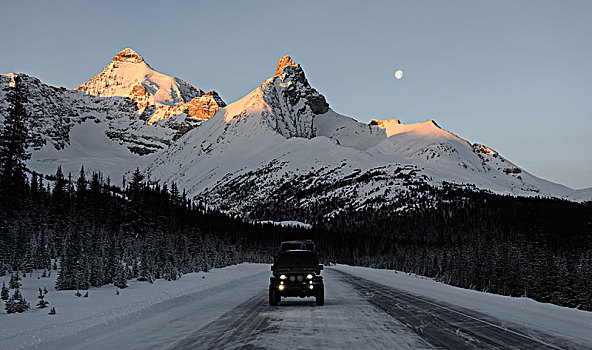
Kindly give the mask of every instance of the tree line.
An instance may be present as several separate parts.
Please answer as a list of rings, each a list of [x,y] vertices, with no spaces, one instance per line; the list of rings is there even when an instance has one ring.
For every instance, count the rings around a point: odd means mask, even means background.
[[[0,131],[0,275],[43,269],[57,273],[56,289],[83,289],[110,284],[125,289],[128,280],[135,279],[149,283],[155,279],[174,280],[189,272],[202,271],[241,262],[269,262],[282,240],[309,238],[317,241],[323,261],[399,270],[428,276],[452,285],[506,295],[530,297],[540,301],[592,310],[592,204],[553,199],[504,196],[446,184],[441,188],[411,186],[394,201],[377,200],[359,208],[344,207],[340,198],[329,198],[306,209],[273,198],[256,212],[258,220],[301,220],[313,224],[314,229],[286,228],[249,222],[208,209],[205,204],[192,201],[175,185],[148,183],[137,168],[129,182],[122,187],[112,185],[110,179],[99,172],[87,173],[83,166],[77,174],[64,174],[60,167],[53,175],[44,177],[26,169],[28,136],[25,105],[16,76],[15,86],[6,98],[11,106]],[[15,297],[15,305],[23,304]]]

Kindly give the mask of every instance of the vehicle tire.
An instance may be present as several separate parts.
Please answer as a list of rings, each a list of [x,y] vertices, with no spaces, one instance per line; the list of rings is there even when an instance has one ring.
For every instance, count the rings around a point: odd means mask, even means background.
[[[276,306],[279,304],[280,298],[279,291],[275,290],[272,288],[270,288],[269,293],[269,305],[272,306]]]
[[[317,290],[315,299],[317,307],[318,306],[323,306],[324,304],[324,286],[321,287],[321,288]]]

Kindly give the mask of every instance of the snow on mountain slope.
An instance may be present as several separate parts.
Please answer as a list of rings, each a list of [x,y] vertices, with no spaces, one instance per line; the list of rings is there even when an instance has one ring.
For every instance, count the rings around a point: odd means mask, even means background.
[[[107,97],[128,97],[137,102],[139,108],[141,112],[150,105],[155,110],[147,123],[151,124],[174,115],[186,113],[191,117],[198,120],[207,120],[226,104],[214,90],[207,93],[180,79],[163,74],[153,70],[139,54],[130,48],[126,48],[115,55],[111,63],[106,66],[101,73],[80,85],[77,89],[92,95]]]
[[[153,70],[140,55],[130,49],[125,49],[117,54],[112,61],[100,74],[73,90],[46,85],[36,78],[21,74],[8,74],[0,76],[0,122],[10,107],[5,97],[18,79],[21,92],[27,99],[26,108],[32,118],[28,122],[32,138],[32,157],[28,164],[31,169],[43,173],[54,173],[59,165],[65,172],[77,173],[84,164],[87,171],[100,171],[106,176],[110,176],[115,184],[120,184],[123,175],[138,167],[143,167],[152,159],[154,154],[166,148],[176,139],[215,113],[225,104],[215,91],[205,93],[182,80],[162,74]]]
[[[432,119],[422,123],[402,124],[398,119],[376,120],[368,125],[338,114],[330,109],[324,97],[310,86],[301,67],[287,56],[279,61],[275,75],[242,99],[229,105],[199,127],[189,132],[159,156],[146,168],[151,178],[166,182],[175,181],[192,195],[222,209],[265,220],[266,202],[288,202],[296,209],[309,209],[321,203],[338,200],[342,207],[358,207],[386,201],[398,201],[411,189],[426,184],[440,187],[445,181],[475,187],[500,193],[565,197],[574,200],[590,199],[590,192],[575,190],[537,178],[527,173],[485,146],[472,144],[441,128]]]
[[[32,142],[31,147],[32,157],[28,164],[30,169],[46,174],[55,172],[58,166],[62,166],[65,173],[71,172],[76,174],[84,164],[87,171],[96,170],[108,176],[116,183],[120,183],[122,174],[146,163],[149,155],[161,151],[186,131],[196,126],[197,122],[185,114],[181,114],[151,125],[147,123],[148,115],[139,111],[135,101],[121,97],[102,97],[87,95],[81,91],[58,88],[44,84],[39,79],[22,74],[0,75],[0,123],[10,108],[5,97],[14,86],[16,78],[20,81],[19,86],[21,92],[27,99],[25,107],[31,117],[28,121]]]
[[[139,112],[135,103],[131,99],[117,97],[103,98],[87,95],[79,91],[53,87],[42,83],[39,79],[21,74],[9,74],[0,76],[0,118],[3,119],[9,107],[5,97],[14,81],[15,77],[19,77],[21,93],[28,99],[25,106],[31,117],[29,121],[29,127],[33,137],[33,148],[37,150],[44,145],[51,144],[58,150],[68,146],[70,129],[75,125],[92,119],[97,123],[105,123],[109,126],[105,131],[112,140],[126,146],[133,152],[140,154],[152,153],[167,146],[179,131],[163,123],[152,126],[146,124],[147,115]]]
[[[358,189],[344,185],[331,187],[330,183],[348,176],[358,176],[361,170],[385,166],[383,162],[358,149],[340,146],[326,136],[315,137],[317,132],[313,122],[317,116],[335,112],[330,111],[324,97],[310,87],[301,68],[285,57],[278,66],[277,75],[267,80],[259,87],[239,101],[229,105],[199,127],[180,139],[156,159],[148,168],[149,177],[165,182],[175,181],[190,193],[224,209],[228,207],[239,212],[265,200],[280,188],[298,192],[298,188],[289,186],[300,175],[314,180],[314,186],[330,189],[312,196],[326,198],[331,195],[359,197]]]
[[[99,172],[111,179],[111,183],[121,186],[123,176],[130,177],[130,173],[137,167],[144,167],[154,158],[154,154],[140,155],[132,152],[126,147],[110,139],[107,135],[109,126],[104,123],[93,121],[85,121],[72,127],[69,134],[69,144],[62,149],[56,149],[53,144],[47,144],[33,153],[28,165],[29,169],[42,174],[54,174],[59,165],[65,174],[71,173],[76,176],[84,164],[86,172]]]
[[[16,76],[20,79],[22,92],[28,99],[26,107],[32,117],[29,123],[33,138],[31,169],[45,173],[54,173],[58,165],[62,165],[65,172],[77,172],[83,164],[87,170],[100,170],[117,184],[122,175],[138,167],[144,168],[152,180],[167,182],[175,181],[192,196],[219,208],[262,220],[306,220],[302,217],[268,217],[273,203],[281,203],[305,213],[328,203],[337,208],[358,208],[364,206],[379,206],[383,203],[401,203],[401,209],[414,205],[409,193],[427,185],[439,187],[445,182],[507,194],[531,196],[552,196],[578,201],[592,200],[592,189],[576,190],[535,177],[504,158],[487,146],[471,143],[440,127],[432,119],[421,123],[403,124],[398,119],[376,120],[367,125],[331,110],[323,95],[310,85],[301,66],[287,56],[280,59],[274,75],[240,100],[226,106],[214,91],[206,93],[181,80],[156,72],[133,50],[125,49],[98,75],[75,90],[52,87],[24,74],[0,75],[0,122],[9,108],[5,95],[13,88]]]

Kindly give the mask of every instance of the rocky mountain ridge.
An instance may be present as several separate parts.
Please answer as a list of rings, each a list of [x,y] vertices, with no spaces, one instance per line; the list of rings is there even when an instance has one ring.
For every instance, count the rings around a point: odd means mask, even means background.
[[[558,197],[576,201],[592,200],[592,189],[576,190],[535,177],[484,145],[469,142],[444,129],[431,119],[421,123],[404,124],[398,119],[374,120],[367,124],[339,114],[331,109],[324,96],[310,85],[301,66],[288,56],[280,59],[273,76],[243,98],[228,105],[218,101],[215,92],[206,93],[181,80],[155,72],[134,50],[126,49],[119,53],[101,73],[75,90],[51,87],[32,77],[20,75],[24,93],[29,101],[27,108],[33,117],[30,124],[35,140],[30,167],[38,172],[53,173],[59,164],[75,174],[83,163],[88,170],[100,170],[117,180],[137,167],[142,168],[151,181],[175,182],[192,197],[220,209],[257,220],[306,220],[315,209],[327,217],[344,208],[378,208],[386,203],[400,203],[401,210],[412,208],[415,201],[430,195],[430,189],[451,185],[472,189],[522,196]],[[7,108],[4,97],[14,80],[14,74],[0,76],[0,119]]]
[[[199,121],[207,120],[226,105],[215,90],[205,92],[178,78],[165,75],[154,70],[150,67],[143,57],[132,49],[126,48],[115,55],[112,61],[101,72],[87,82],[81,84],[76,88],[91,95],[106,97],[127,97],[137,102],[138,110],[143,113],[149,106],[151,116],[148,121],[149,125],[172,116],[184,113],[190,117]]]
[[[476,190],[489,190],[496,193],[529,196],[555,196],[579,201],[592,197],[592,191],[578,191],[537,178],[518,167],[487,146],[471,143],[445,130],[431,119],[422,123],[404,124],[397,119],[376,120],[366,124],[334,112],[320,93],[310,86],[301,67],[288,57],[279,60],[274,76],[240,100],[230,104],[198,128],[189,132],[163,152],[146,169],[152,179],[165,182],[176,182],[195,198],[227,211],[255,219],[283,220],[296,217],[306,222],[307,215],[317,208],[359,208],[401,201],[401,209],[412,207],[414,200],[429,193],[429,189],[451,184]],[[331,210],[324,213],[331,217]]]
[[[77,173],[83,163],[87,170],[95,170],[110,174],[115,183],[121,183],[123,175],[138,166],[143,166],[157,153],[165,149],[178,138],[210,117],[225,104],[215,91],[203,92],[180,79],[164,75],[153,70],[140,55],[130,49],[126,49],[115,55],[112,62],[97,76],[73,90],[45,84],[38,79],[21,73],[0,75],[0,123],[9,109],[5,96],[15,85],[15,78],[19,80],[19,89],[28,102],[24,105],[31,117],[28,121],[31,137],[32,158],[29,163],[30,169],[43,173],[54,173],[60,164],[66,172]]]

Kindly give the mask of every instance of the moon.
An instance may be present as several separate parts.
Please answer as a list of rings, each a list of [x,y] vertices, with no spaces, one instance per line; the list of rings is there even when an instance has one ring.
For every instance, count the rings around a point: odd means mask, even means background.
[[[403,75],[403,71],[401,70],[397,70],[394,74],[396,79],[398,80],[402,79]]]

